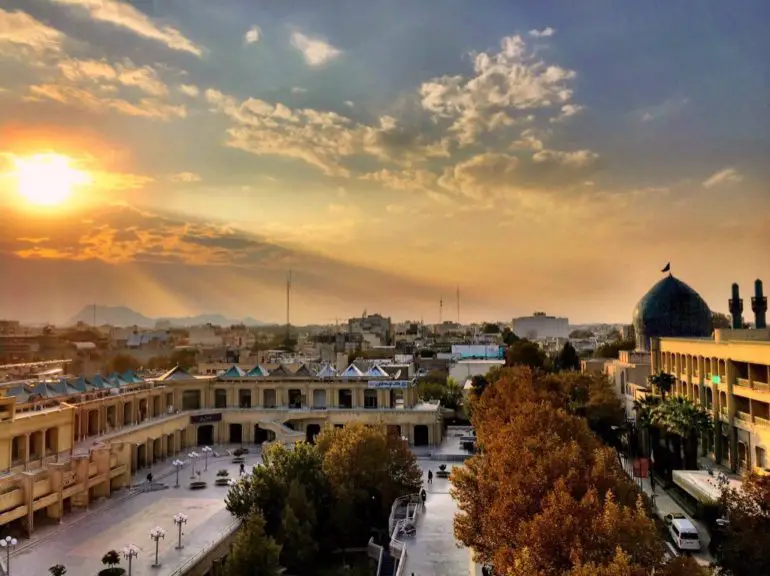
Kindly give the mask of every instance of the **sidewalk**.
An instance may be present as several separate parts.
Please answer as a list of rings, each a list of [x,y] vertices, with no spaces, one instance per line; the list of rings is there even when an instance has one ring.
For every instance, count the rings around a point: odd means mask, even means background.
[[[692,557],[696,559],[701,565],[707,565],[711,563],[713,559],[708,549],[710,541],[710,537],[705,525],[698,520],[692,518],[677,502],[673,500],[663,488],[657,482],[654,494],[651,488],[649,477],[643,479],[635,478],[636,485],[641,487],[644,493],[649,496],[654,496],[654,509],[657,515],[662,519],[668,514],[679,513],[684,515],[693,522],[699,532],[701,544],[701,550],[698,552],[693,552]],[[631,478],[632,462],[624,456],[620,456],[623,463],[624,469]]]

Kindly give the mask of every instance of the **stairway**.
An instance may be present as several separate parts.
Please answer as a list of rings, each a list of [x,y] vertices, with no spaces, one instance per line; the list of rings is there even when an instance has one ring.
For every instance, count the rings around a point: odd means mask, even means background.
[[[378,568],[377,576],[394,576],[396,569],[397,565],[397,561],[394,557],[389,554],[383,554]]]

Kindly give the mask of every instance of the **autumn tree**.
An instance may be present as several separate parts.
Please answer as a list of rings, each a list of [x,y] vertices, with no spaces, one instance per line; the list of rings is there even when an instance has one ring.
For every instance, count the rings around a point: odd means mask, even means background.
[[[542,368],[546,360],[546,354],[537,343],[525,339],[521,339],[512,343],[508,348],[506,352],[506,366],[527,366],[531,368]]]
[[[557,371],[568,371],[570,370],[575,371],[580,370],[580,359],[578,353],[570,342],[567,342],[559,353],[555,361],[555,367]]]
[[[770,574],[770,476],[761,476],[753,474],[746,478],[740,489],[724,488],[721,502],[728,523],[718,529],[718,543],[716,552],[717,564],[725,576],[746,576],[764,574]]]
[[[277,576],[281,573],[280,560],[281,546],[271,537],[265,533],[265,522],[258,512],[254,511],[247,518],[236,539],[226,564],[226,576]]]
[[[482,450],[453,472],[453,494],[460,510],[455,519],[455,536],[466,545],[473,548],[480,560],[494,565],[496,574],[560,576],[574,570],[611,565],[620,553],[627,561],[629,571],[616,573],[635,575],[663,566],[664,546],[637,490],[619,466],[614,451],[603,445],[590,429],[585,415],[592,400],[592,382],[536,373],[524,368],[503,370],[474,404],[473,422]]]

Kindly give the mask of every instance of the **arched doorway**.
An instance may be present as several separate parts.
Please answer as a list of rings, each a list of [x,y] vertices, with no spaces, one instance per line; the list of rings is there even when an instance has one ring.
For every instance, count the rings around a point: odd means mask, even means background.
[[[306,428],[306,441],[311,444],[315,444],[315,438],[321,431],[321,426],[317,424],[308,424]]]
[[[136,466],[137,470],[143,468],[147,465],[146,458],[146,445],[142,443],[142,444],[137,445],[137,457]]]
[[[283,425],[292,430],[296,430],[295,425],[293,422],[284,422]]]
[[[197,443],[200,447],[200,445],[212,445],[214,442],[214,429],[213,425],[208,424],[198,426],[197,433]]]
[[[261,445],[265,442],[269,442],[275,440],[275,435],[273,431],[269,430],[263,429],[257,423],[254,427],[254,440],[255,444]]]
[[[414,446],[429,446],[429,430],[427,425],[414,425]]]
[[[243,440],[242,429],[242,424],[232,423],[229,426],[229,439],[230,443],[235,444],[242,444]]]

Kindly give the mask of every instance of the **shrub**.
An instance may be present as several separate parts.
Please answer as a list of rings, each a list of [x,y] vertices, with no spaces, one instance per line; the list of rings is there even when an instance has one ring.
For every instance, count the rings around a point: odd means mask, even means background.
[[[53,576],[63,576],[65,575],[67,571],[66,567],[60,564],[56,564],[56,565],[50,567],[49,569],[49,573]]]

